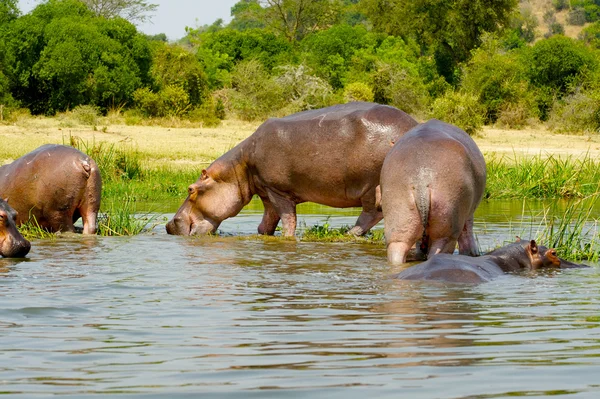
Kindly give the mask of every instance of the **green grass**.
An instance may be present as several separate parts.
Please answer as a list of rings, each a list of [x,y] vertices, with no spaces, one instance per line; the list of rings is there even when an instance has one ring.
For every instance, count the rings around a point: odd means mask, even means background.
[[[150,230],[158,224],[157,220],[158,214],[149,212],[138,214],[136,210],[135,202],[130,199],[127,195],[123,201],[119,201],[117,207],[116,202],[111,202],[105,210],[98,216],[98,234],[102,236],[127,236],[136,235]]]
[[[600,180],[600,163],[586,154],[584,158],[545,156],[540,155],[526,158],[516,156],[512,158],[492,156],[487,159],[487,173],[486,198],[500,198],[504,199],[519,198],[535,198],[540,199],[563,198],[581,198],[594,194],[599,190]]]
[[[40,226],[34,216],[31,217],[33,218],[18,227],[19,231],[24,238],[28,240],[37,239],[51,239],[55,238],[55,234],[49,232]]]

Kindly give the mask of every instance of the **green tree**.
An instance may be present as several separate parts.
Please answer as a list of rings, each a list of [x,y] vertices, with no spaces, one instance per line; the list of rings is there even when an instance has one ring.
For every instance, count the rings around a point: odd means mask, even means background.
[[[260,4],[259,0],[241,0],[231,8],[231,12],[232,20],[228,26],[230,28],[242,31],[250,29],[263,28],[265,27],[265,11]]]
[[[97,16],[101,16],[107,18],[121,17],[132,22],[143,22],[150,19],[150,13],[154,12],[157,9],[158,5],[139,0],[80,0]]]
[[[6,51],[11,60],[6,69],[13,95],[34,113],[50,114],[83,104],[96,105],[104,109],[114,105],[120,105],[129,101],[134,90],[149,80],[147,74],[149,68],[150,56],[147,41],[132,24],[120,18],[109,19],[95,17],[84,4],[76,0],[51,0],[41,4],[30,13],[18,19],[11,24],[6,34]]]
[[[17,18],[19,15],[18,0],[0,0],[0,28],[7,23]]]
[[[509,25],[510,18],[517,5],[517,0],[450,0],[446,1],[434,0],[363,0],[362,4],[363,10],[372,22],[375,29],[389,34],[406,38],[413,37],[425,49],[430,49],[436,54],[436,62],[439,72],[450,80],[454,81],[454,70],[457,65],[470,57],[470,52],[481,44],[481,37],[486,32],[496,32],[502,30]]]
[[[264,17],[266,26],[274,31],[279,33],[290,42],[296,42],[311,33],[329,27],[338,22],[342,15],[343,5],[342,0],[260,0],[259,2],[265,11]]]

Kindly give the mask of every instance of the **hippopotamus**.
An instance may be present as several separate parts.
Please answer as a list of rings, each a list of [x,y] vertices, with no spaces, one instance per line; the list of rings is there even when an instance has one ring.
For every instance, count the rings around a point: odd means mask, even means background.
[[[481,152],[471,137],[458,127],[433,119],[413,128],[398,140],[386,157],[381,172],[381,203],[384,219],[384,230],[389,263],[401,264],[406,262],[408,252],[413,245],[417,244],[418,259],[438,253],[452,253],[458,243],[460,254],[475,256],[479,255],[473,232],[473,215],[483,196],[486,182],[486,164]]]
[[[4,200],[0,198],[0,255],[3,257],[25,257],[28,253],[31,247],[30,242],[24,238],[18,230],[16,226],[17,212]]]
[[[83,221],[83,234],[95,234],[97,229],[97,215],[99,210],[101,197],[101,176],[96,162],[87,155],[72,147],[49,144],[42,146],[6,165],[0,167],[0,193],[18,213],[16,220],[17,226],[34,218],[40,227],[52,232],[75,232],[74,223],[81,217]]]
[[[188,196],[174,217],[166,226],[168,234],[191,235],[214,233],[223,220],[237,215],[256,193],[264,204],[264,215],[257,229],[260,234],[272,235],[281,219],[283,236],[294,236],[296,227],[296,204],[308,201],[333,207],[362,207],[362,212],[350,233],[361,236],[382,219],[379,203],[379,180],[382,163],[395,141],[418,123],[411,116],[394,107],[364,102],[351,103],[297,113],[283,118],[268,119],[253,134],[213,162],[188,189]]]
[[[415,266],[410,267],[392,277],[404,280],[427,280],[458,283],[468,283],[475,284],[489,281],[507,273],[515,273],[525,270],[534,270],[547,267],[560,268],[576,268],[588,266],[573,263],[558,257],[555,249],[537,245],[534,239],[529,241],[519,239],[518,241],[494,250],[482,256],[474,257],[463,255],[454,255],[442,253],[433,256],[426,261]]]

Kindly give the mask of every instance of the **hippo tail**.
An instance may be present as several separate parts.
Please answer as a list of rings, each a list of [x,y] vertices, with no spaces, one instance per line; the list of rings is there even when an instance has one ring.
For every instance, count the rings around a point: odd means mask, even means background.
[[[414,193],[415,204],[420,216],[421,222],[423,229],[423,234],[421,240],[421,245],[419,249],[422,253],[427,254],[429,247],[427,231],[431,207],[431,184],[430,174],[425,171],[421,171],[414,186],[415,188]]]
[[[86,181],[84,192],[84,196],[80,208],[80,213],[83,220],[84,229],[83,234],[95,234],[97,230],[97,218],[100,206],[102,184],[100,172],[98,166],[94,160],[88,157],[86,157],[80,161]]]

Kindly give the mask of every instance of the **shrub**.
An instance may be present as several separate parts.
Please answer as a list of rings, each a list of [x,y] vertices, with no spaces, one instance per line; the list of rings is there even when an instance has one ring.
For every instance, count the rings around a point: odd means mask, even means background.
[[[281,86],[273,79],[268,75],[261,63],[255,60],[251,60],[238,64],[232,74],[233,89],[229,93],[230,105],[232,109],[241,119],[250,121],[260,119],[267,117],[281,107],[283,103],[283,91]]]
[[[562,35],[565,33],[564,26],[558,22],[553,22],[549,25],[549,29],[548,32],[544,35],[546,39],[547,38],[548,38],[555,35]]]
[[[535,103],[524,101],[520,101],[515,103],[505,103],[499,108],[498,117],[496,122],[499,126],[512,129],[519,129],[534,124],[537,119],[537,108],[535,107]]]
[[[288,113],[324,107],[332,104],[332,87],[324,80],[311,74],[309,69],[303,65],[295,66],[290,65],[277,68],[282,73],[274,79],[282,91],[283,98],[289,105],[287,108]]]
[[[570,4],[569,5],[569,0],[552,0],[552,3],[555,9],[558,11],[564,10],[569,8]]]
[[[576,7],[568,13],[567,18],[567,23],[571,25],[582,26],[586,23],[586,17],[584,8]]]
[[[585,43],[590,45],[596,48],[596,49],[600,49],[600,22],[595,22],[595,23],[583,29],[580,35],[580,39],[584,41]]]
[[[157,93],[152,92],[149,88],[142,88],[137,90],[133,93],[134,103],[137,108],[147,117],[161,117],[165,116],[174,117],[179,117],[189,110],[190,106],[190,100],[187,92],[183,87],[176,85],[168,85]]]
[[[435,100],[432,107],[432,116],[436,118],[455,125],[462,129],[470,135],[473,135],[480,131],[484,122],[484,115],[485,111],[483,107],[479,102],[477,97],[471,94],[454,91],[448,91],[445,95]]]
[[[420,114],[425,111],[429,102],[429,94],[426,86],[423,81],[419,76],[412,73],[410,69],[402,68],[381,62],[377,62],[377,71],[374,80],[374,87],[375,101],[392,105],[410,114]]]
[[[595,90],[579,92],[567,96],[555,104],[550,113],[548,124],[551,129],[560,132],[570,133],[575,132],[600,133],[600,90]]]
[[[374,99],[374,95],[373,91],[370,86],[365,83],[361,82],[355,82],[347,85],[344,90],[344,97],[346,101],[361,101],[372,102]]]
[[[80,124],[94,126],[98,124],[98,120],[100,115],[100,108],[92,105],[80,105],[76,107],[71,111],[72,115]]]

